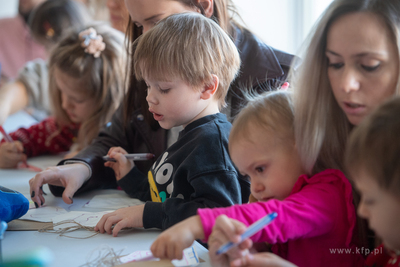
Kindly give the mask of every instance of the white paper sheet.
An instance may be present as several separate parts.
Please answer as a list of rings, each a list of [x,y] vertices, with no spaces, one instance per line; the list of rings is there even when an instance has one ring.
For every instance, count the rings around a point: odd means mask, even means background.
[[[190,266],[196,266],[200,263],[199,258],[197,253],[194,247],[186,248],[183,252],[183,259],[181,260],[174,260],[173,259],[172,264],[177,267]],[[120,259],[121,262],[124,263],[136,261],[157,260],[159,259],[154,258],[150,250],[142,250],[140,251],[136,251],[128,255],[121,258]]]
[[[84,208],[91,208],[106,209],[115,210],[121,208],[133,206],[144,204],[145,203],[137,199],[131,198],[129,196],[122,194],[106,194],[104,195],[97,195],[92,198],[89,202],[84,205]]]
[[[95,227],[103,215],[114,211],[110,210],[110,211],[96,212],[73,211],[68,212],[64,214],[62,214],[52,218],[53,224],[56,224],[62,221],[71,220],[72,220],[82,225],[90,227]],[[57,226],[54,226],[54,230],[57,230],[72,226],[76,226],[76,224],[72,223],[68,223]]]
[[[68,213],[66,210],[60,207],[56,207],[46,206],[45,207],[30,209],[28,211],[25,215],[19,218],[19,219],[24,220],[29,220],[41,222],[52,222],[52,219],[56,216]]]

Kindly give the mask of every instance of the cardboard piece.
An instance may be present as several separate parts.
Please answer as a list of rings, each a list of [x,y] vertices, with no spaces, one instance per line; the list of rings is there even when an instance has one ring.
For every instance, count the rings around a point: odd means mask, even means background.
[[[54,224],[51,222],[39,222],[35,221],[23,220],[16,219],[8,223],[8,226],[7,231],[37,231],[45,227],[51,226]]]

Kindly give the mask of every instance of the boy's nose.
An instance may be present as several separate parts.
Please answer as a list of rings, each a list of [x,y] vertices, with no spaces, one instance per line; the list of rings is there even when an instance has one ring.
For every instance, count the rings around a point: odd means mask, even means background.
[[[154,105],[158,104],[158,102],[154,94],[153,90],[151,90],[150,87],[147,91],[146,101],[149,103],[150,103]]]

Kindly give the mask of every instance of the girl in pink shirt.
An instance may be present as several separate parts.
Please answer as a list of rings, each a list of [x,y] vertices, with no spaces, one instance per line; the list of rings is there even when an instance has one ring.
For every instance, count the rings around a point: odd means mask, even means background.
[[[234,121],[229,140],[230,156],[241,174],[250,177],[252,198],[258,202],[241,205],[235,205],[227,208],[199,209],[198,214],[172,227],[161,235],[150,248],[156,257],[180,258],[182,249],[190,245],[196,238],[208,241],[211,260],[217,266],[235,265],[235,261],[252,243],[248,241],[224,255],[216,256],[215,252],[224,243],[230,241],[239,241],[239,236],[248,226],[267,214],[277,212],[278,216],[273,222],[251,237],[252,242],[266,242],[271,244],[270,251],[299,266],[363,266],[363,257],[357,250],[354,235],[356,220],[356,214],[353,202],[351,185],[341,171],[329,169],[312,176],[306,176],[294,141],[293,110],[290,93],[280,91],[254,97]]]

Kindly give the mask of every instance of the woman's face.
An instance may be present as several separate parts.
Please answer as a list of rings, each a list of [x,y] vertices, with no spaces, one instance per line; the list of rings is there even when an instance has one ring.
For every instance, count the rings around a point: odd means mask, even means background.
[[[144,33],[153,27],[157,22],[166,17],[170,15],[180,13],[192,11],[196,11],[198,10],[189,7],[178,1],[170,0],[125,0],[125,3],[131,17],[133,23],[142,29]]]
[[[111,24],[112,27],[120,31],[125,33],[127,25],[128,25],[129,18],[129,14],[124,2],[124,0],[107,0],[107,7],[109,11],[110,20]]]
[[[335,98],[351,124],[358,125],[366,115],[372,111],[386,99],[394,94],[399,75],[399,57],[396,45],[392,36],[384,22],[378,17],[370,13],[362,12],[358,12],[345,15],[334,22],[328,32],[326,55],[329,61],[328,70],[328,76]]]

